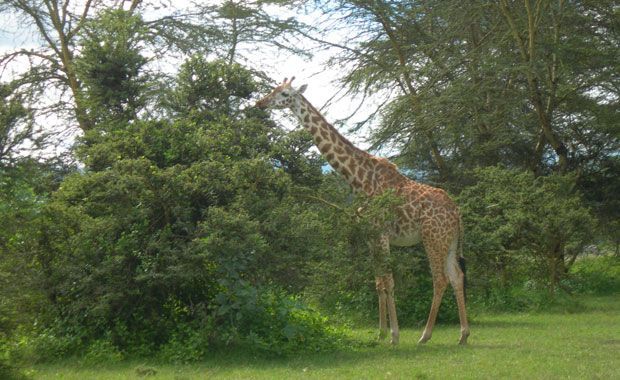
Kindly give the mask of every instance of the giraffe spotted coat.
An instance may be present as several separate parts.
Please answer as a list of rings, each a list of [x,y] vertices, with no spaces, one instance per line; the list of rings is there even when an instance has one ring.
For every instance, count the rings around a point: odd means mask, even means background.
[[[458,207],[443,190],[413,181],[400,173],[394,164],[383,158],[377,157],[356,147],[336,130],[302,94],[306,87],[302,86],[297,90],[286,80],[256,104],[259,108],[289,109],[309,132],[322,155],[336,171],[340,173],[356,192],[361,192],[371,197],[392,189],[404,202],[395,208],[396,221],[380,232],[378,240],[370,243],[371,248],[378,249],[381,256],[388,256],[390,246],[412,246],[422,241],[429,260],[433,281],[433,299],[427,323],[419,342],[424,343],[430,339],[443,294],[449,282],[455,290],[461,327],[460,343],[465,344],[469,335],[469,328],[466,313],[464,291],[464,274],[462,264],[462,250],[463,228]],[[399,330],[394,295],[394,280],[391,272],[382,265],[375,267],[375,281],[379,302],[379,338],[387,336],[387,316],[390,323],[392,344],[398,344]]]

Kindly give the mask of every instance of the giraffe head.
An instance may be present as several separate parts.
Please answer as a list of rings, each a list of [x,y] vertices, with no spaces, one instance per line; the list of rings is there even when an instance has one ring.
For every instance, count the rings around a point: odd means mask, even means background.
[[[284,79],[284,81],[273,90],[270,94],[259,100],[256,104],[257,107],[265,109],[269,108],[274,109],[279,109],[290,108],[294,105],[298,95],[302,94],[308,86],[304,84],[299,89],[295,89],[290,85],[295,78],[294,76],[290,80]]]

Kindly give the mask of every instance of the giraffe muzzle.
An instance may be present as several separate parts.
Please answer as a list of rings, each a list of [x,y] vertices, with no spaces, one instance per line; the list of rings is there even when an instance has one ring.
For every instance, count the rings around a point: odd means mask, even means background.
[[[266,97],[259,100],[255,103],[255,107],[259,108],[260,109],[267,109],[268,107],[269,101],[268,97]]]

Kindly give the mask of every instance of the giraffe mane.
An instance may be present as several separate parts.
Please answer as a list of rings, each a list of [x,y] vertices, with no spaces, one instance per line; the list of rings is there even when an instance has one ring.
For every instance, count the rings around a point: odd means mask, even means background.
[[[397,170],[398,169],[397,165],[385,158],[376,156],[374,157],[379,163],[379,164],[387,167],[391,169]]]

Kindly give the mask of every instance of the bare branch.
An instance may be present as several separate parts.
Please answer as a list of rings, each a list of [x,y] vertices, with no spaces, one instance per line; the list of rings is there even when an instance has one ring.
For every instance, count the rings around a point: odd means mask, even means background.
[[[77,35],[82,28],[86,20],[91,7],[92,1],[93,0],[87,0],[87,1],[84,7],[82,14],[78,20],[77,25],[73,29],[68,31],[67,34],[67,38],[71,40],[73,37]]]

